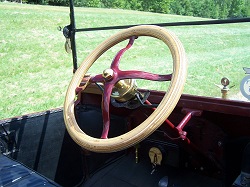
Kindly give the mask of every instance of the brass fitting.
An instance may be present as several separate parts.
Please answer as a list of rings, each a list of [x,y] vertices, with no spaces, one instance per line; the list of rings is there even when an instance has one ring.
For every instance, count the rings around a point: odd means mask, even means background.
[[[136,82],[134,79],[123,79],[125,80],[121,80],[116,83],[112,91],[111,97],[112,97],[118,101],[120,102],[124,102],[134,98],[137,91],[137,87]]]

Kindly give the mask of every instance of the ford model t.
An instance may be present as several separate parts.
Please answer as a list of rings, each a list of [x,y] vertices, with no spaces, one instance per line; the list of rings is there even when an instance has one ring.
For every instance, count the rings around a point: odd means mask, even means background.
[[[175,187],[250,187],[250,103],[246,100],[250,98],[250,88],[249,67],[242,67],[239,71],[245,70],[246,74],[242,79],[239,90],[246,99],[243,101],[227,99],[230,87],[228,78],[222,77],[220,86],[222,97],[212,97],[183,94],[183,89],[186,81],[188,64],[187,55],[182,43],[174,33],[170,31],[172,26],[192,26],[197,25],[247,23],[250,18],[185,22],[176,22],[155,24],[86,28],[80,29],[76,28],[73,2],[70,0],[70,24],[62,28],[66,41],[66,50],[72,52],[74,69],[74,74],[67,91],[63,108],[50,109],[46,111],[0,120],[0,186],[90,186],[97,187],[101,186],[138,187],[154,186]],[[152,38],[156,43],[147,43],[161,50],[163,45],[166,52],[167,60],[161,65],[150,59],[152,67],[147,67],[143,70],[133,68],[133,56],[129,61],[123,62],[123,58],[131,51],[138,49],[137,43],[144,38]],[[76,33],[94,30],[116,30],[121,30],[108,38],[93,50],[78,67],[77,61],[76,38]],[[102,56],[111,51],[113,55],[112,60],[103,69],[98,65]],[[156,84],[160,82],[165,85],[163,92],[147,88],[147,84]],[[95,65],[98,67],[96,73],[91,73],[90,69]],[[142,86],[139,82],[144,80],[148,82]],[[157,65],[159,70],[153,70]],[[200,84],[207,83],[196,81]],[[162,47],[157,46],[160,42]]]

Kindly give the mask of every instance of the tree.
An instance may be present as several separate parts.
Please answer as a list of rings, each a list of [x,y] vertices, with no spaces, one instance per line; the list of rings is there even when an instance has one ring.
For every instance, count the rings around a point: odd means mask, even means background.
[[[229,2],[228,4],[226,0],[216,0],[219,2],[217,2],[219,5],[219,10],[220,8],[219,13],[219,18],[223,18],[221,19],[226,18],[227,18],[229,10],[228,6],[229,8]]]
[[[82,0],[82,5],[88,7],[100,7],[101,3],[100,4],[100,0]]]
[[[245,0],[244,5],[242,11],[244,17],[249,17],[250,15],[250,0]]]
[[[125,8],[127,9],[138,10],[142,10],[142,0],[125,0]]]
[[[180,0],[174,0],[170,5],[170,12],[174,14],[180,15],[184,15],[184,9],[183,8]]]
[[[182,15],[193,16],[193,9],[191,3],[191,1],[189,0],[174,0],[176,1],[172,1],[172,3],[170,5],[170,12],[178,15]]]
[[[191,16],[193,15],[193,10],[191,4],[189,0],[183,0],[184,14],[184,15]]]
[[[232,18],[239,17],[243,17],[243,12],[242,12],[244,5],[243,7],[244,3],[244,0],[233,0],[230,7],[228,17]]]
[[[120,9],[125,8],[126,2],[125,4],[125,0],[101,0],[101,2],[103,6],[103,7],[108,8],[122,8]]]
[[[163,13],[169,13],[170,7],[170,0],[142,0],[142,7],[144,11],[154,12]]]

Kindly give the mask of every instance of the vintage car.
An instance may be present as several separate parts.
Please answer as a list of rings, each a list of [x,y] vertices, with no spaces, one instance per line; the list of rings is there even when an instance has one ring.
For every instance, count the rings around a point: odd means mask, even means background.
[[[229,89],[229,80],[222,76],[221,85],[222,98],[218,98],[190,95],[182,93],[186,78],[188,65],[185,50],[180,40],[171,32],[163,27],[168,26],[198,25],[215,24],[226,24],[244,22],[250,22],[249,18],[168,23],[141,25],[132,25],[77,29],[75,25],[74,8],[73,1],[70,1],[70,24],[63,28],[63,33],[66,38],[66,51],[72,51],[74,70],[74,75],[69,85],[63,108],[50,109],[46,111],[0,120],[0,186],[78,186],[109,187],[113,186],[128,187],[151,187],[155,186],[164,187],[250,187],[250,105],[248,101],[227,100],[227,93]],[[134,70],[124,70],[120,66],[120,61],[128,49],[133,51],[133,46],[142,37],[151,37],[161,41],[169,48],[169,57],[172,61],[172,68],[170,73],[164,74],[151,73],[149,66],[148,71]],[[78,67],[77,62],[75,33],[90,30],[107,30],[116,28],[121,30],[101,43]],[[101,55],[120,42],[124,44],[123,48],[118,50],[111,63],[97,74],[89,74],[88,70]],[[168,86],[165,91],[158,91],[141,88],[135,81],[139,79],[159,82],[167,82]],[[246,75],[241,84],[242,94],[249,100],[250,77]],[[249,67],[242,67],[250,74]]]

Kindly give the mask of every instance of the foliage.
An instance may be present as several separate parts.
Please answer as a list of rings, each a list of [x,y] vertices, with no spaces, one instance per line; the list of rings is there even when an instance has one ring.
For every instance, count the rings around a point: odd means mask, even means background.
[[[195,9],[191,7],[191,4],[189,0],[178,1],[176,0],[172,2],[171,5],[171,13],[174,13],[178,15],[186,15],[190,16],[193,15],[193,9]]]
[[[75,0],[74,2],[75,6],[82,7],[100,7],[100,1],[98,0]]]
[[[126,9],[137,10],[143,10],[142,7],[142,3],[144,3],[140,0],[126,0],[125,3],[126,1],[125,7]]]
[[[249,11],[250,7],[249,6],[249,0],[199,0],[201,1],[193,0],[173,0],[171,4],[170,5],[170,12],[174,14],[181,15],[185,15],[198,17],[215,18],[223,19],[224,18],[246,17],[250,16]]]
[[[127,9],[143,11],[162,13],[169,13],[173,14],[190,16],[212,18],[218,19],[231,18],[242,17],[246,17],[250,16],[250,0],[199,0],[201,1],[193,0],[74,0],[75,6],[84,7],[112,8]],[[68,6],[70,0],[24,0],[28,3],[33,4],[41,4],[45,5],[47,4],[51,5],[64,6]]]
[[[229,10],[229,17],[243,17],[244,0],[233,0],[231,4],[231,6]]]
[[[124,8],[125,6],[125,1],[123,0],[101,0],[101,2],[104,8]]]
[[[169,10],[170,0],[156,0],[154,1],[150,0],[152,1],[146,0],[142,0],[142,7],[144,11],[154,12],[163,13],[169,13]]]

